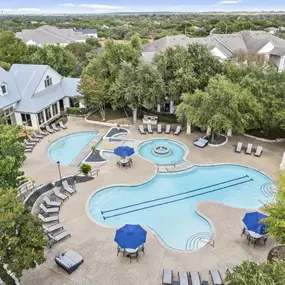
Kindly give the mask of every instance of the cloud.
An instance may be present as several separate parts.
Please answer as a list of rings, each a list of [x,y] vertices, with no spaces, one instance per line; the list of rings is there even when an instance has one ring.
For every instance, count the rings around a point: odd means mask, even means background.
[[[16,9],[16,11],[21,12],[30,12],[28,11],[33,12],[39,12],[42,10],[38,8],[18,8],[20,9]]]
[[[108,11],[109,10],[118,10],[125,9],[125,7],[121,6],[106,5],[96,4],[79,4],[67,3],[65,4],[61,4],[58,6],[63,7],[76,7],[92,9]]]
[[[240,0],[225,0],[217,3],[219,4],[226,5],[230,5],[237,4],[243,2]]]
[[[5,13],[10,14],[36,14],[41,12],[41,9],[37,8],[26,8],[10,9],[2,9],[0,8],[1,11],[5,14]]]
[[[75,4],[71,3],[64,3],[66,4],[61,4],[57,6],[64,7],[72,7],[77,6]]]

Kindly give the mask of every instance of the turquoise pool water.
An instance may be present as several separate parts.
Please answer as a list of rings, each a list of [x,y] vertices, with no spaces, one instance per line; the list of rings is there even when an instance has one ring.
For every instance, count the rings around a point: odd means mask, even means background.
[[[207,200],[214,200],[233,207],[244,208],[259,208],[263,202],[269,199],[264,190],[273,184],[272,180],[263,174],[250,168],[233,165],[214,165],[216,166],[199,167],[195,167],[191,170],[172,174],[166,174],[158,173],[152,180],[145,184],[133,187],[125,186],[118,186],[106,188],[94,194],[89,202],[89,210],[90,214],[98,223],[117,227],[128,223],[145,225],[153,229],[166,245],[175,249],[182,250],[194,250],[204,245],[204,241],[207,241],[211,236],[212,230],[208,222],[196,213],[195,208],[199,202]]]
[[[182,160],[183,157],[185,153],[185,149],[182,144],[179,143],[175,141],[167,139],[154,139],[146,141],[139,145],[138,150],[139,154],[143,157],[147,159],[152,161],[158,165],[167,165],[174,164]],[[162,146],[169,149],[169,153],[165,154],[158,154],[154,152],[155,148],[159,147]]]
[[[78,133],[66,136],[59,139],[54,142],[49,146],[48,151],[47,151],[50,158],[55,162],[60,161],[61,164],[67,166],[71,164],[72,162],[79,154],[92,140],[95,136],[99,134],[99,132],[81,132],[83,133]]]

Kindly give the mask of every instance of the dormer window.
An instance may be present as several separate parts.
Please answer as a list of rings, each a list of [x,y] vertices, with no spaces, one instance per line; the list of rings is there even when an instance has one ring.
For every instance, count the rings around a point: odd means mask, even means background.
[[[45,87],[51,86],[52,84],[52,78],[48,76],[47,76],[44,82],[45,82]]]
[[[7,84],[6,83],[2,83],[1,86],[1,94],[2,96],[8,94]]]

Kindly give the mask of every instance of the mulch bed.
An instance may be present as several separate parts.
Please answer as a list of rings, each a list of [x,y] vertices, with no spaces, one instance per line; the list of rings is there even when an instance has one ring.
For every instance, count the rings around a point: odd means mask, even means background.
[[[256,137],[272,140],[274,140],[280,138],[285,138],[285,131],[279,128],[275,128],[266,131],[258,129],[259,130],[250,130],[245,133]]]
[[[219,145],[225,142],[227,138],[226,137],[225,135],[215,134],[214,137],[214,141],[212,141],[212,135],[209,135],[204,138],[208,140],[209,140],[209,144],[215,145]]]

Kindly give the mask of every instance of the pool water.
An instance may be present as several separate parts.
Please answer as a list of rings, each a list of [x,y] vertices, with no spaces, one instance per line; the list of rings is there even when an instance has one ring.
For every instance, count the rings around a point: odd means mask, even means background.
[[[147,159],[152,161],[158,165],[168,165],[175,164],[181,161],[182,160],[185,153],[185,149],[182,144],[179,143],[175,141],[167,139],[153,139],[144,142],[138,147],[138,151],[141,156]],[[156,147],[157,148],[161,146],[165,147],[171,150],[166,154],[159,154],[155,152]]]
[[[48,151],[47,151],[50,158],[55,162],[60,161],[61,164],[67,166],[71,164],[72,162],[80,153],[92,140],[95,136],[99,134],[99,132],[81,132],[83,133],[78,133],[66,136],[59,139],[54,142],[49,146]]]
[[[214,200],[233,207],[244,208],[259,208],[263,202],[270,198],[263,192],[264,185],[272,185],[273,181],[263,174],[250,168],[233,165],[214,165],[216,166],[199,167],[195,167],[191,170],[170,174],[159,173],[148,183],[133,187],[127,186],[118,186],[106,188],[94,194],[89,202],[89,210],[90,214],[98,223],[117,227],[126,224],[139,224],[147,226],[154,230],[163,242],[170,247],[179,250],[195,250],[205,244],[201,241],[210,239],[212,232],[210,224],[203,218],[196,213],[195,208],[199,202],[207,200]]]

